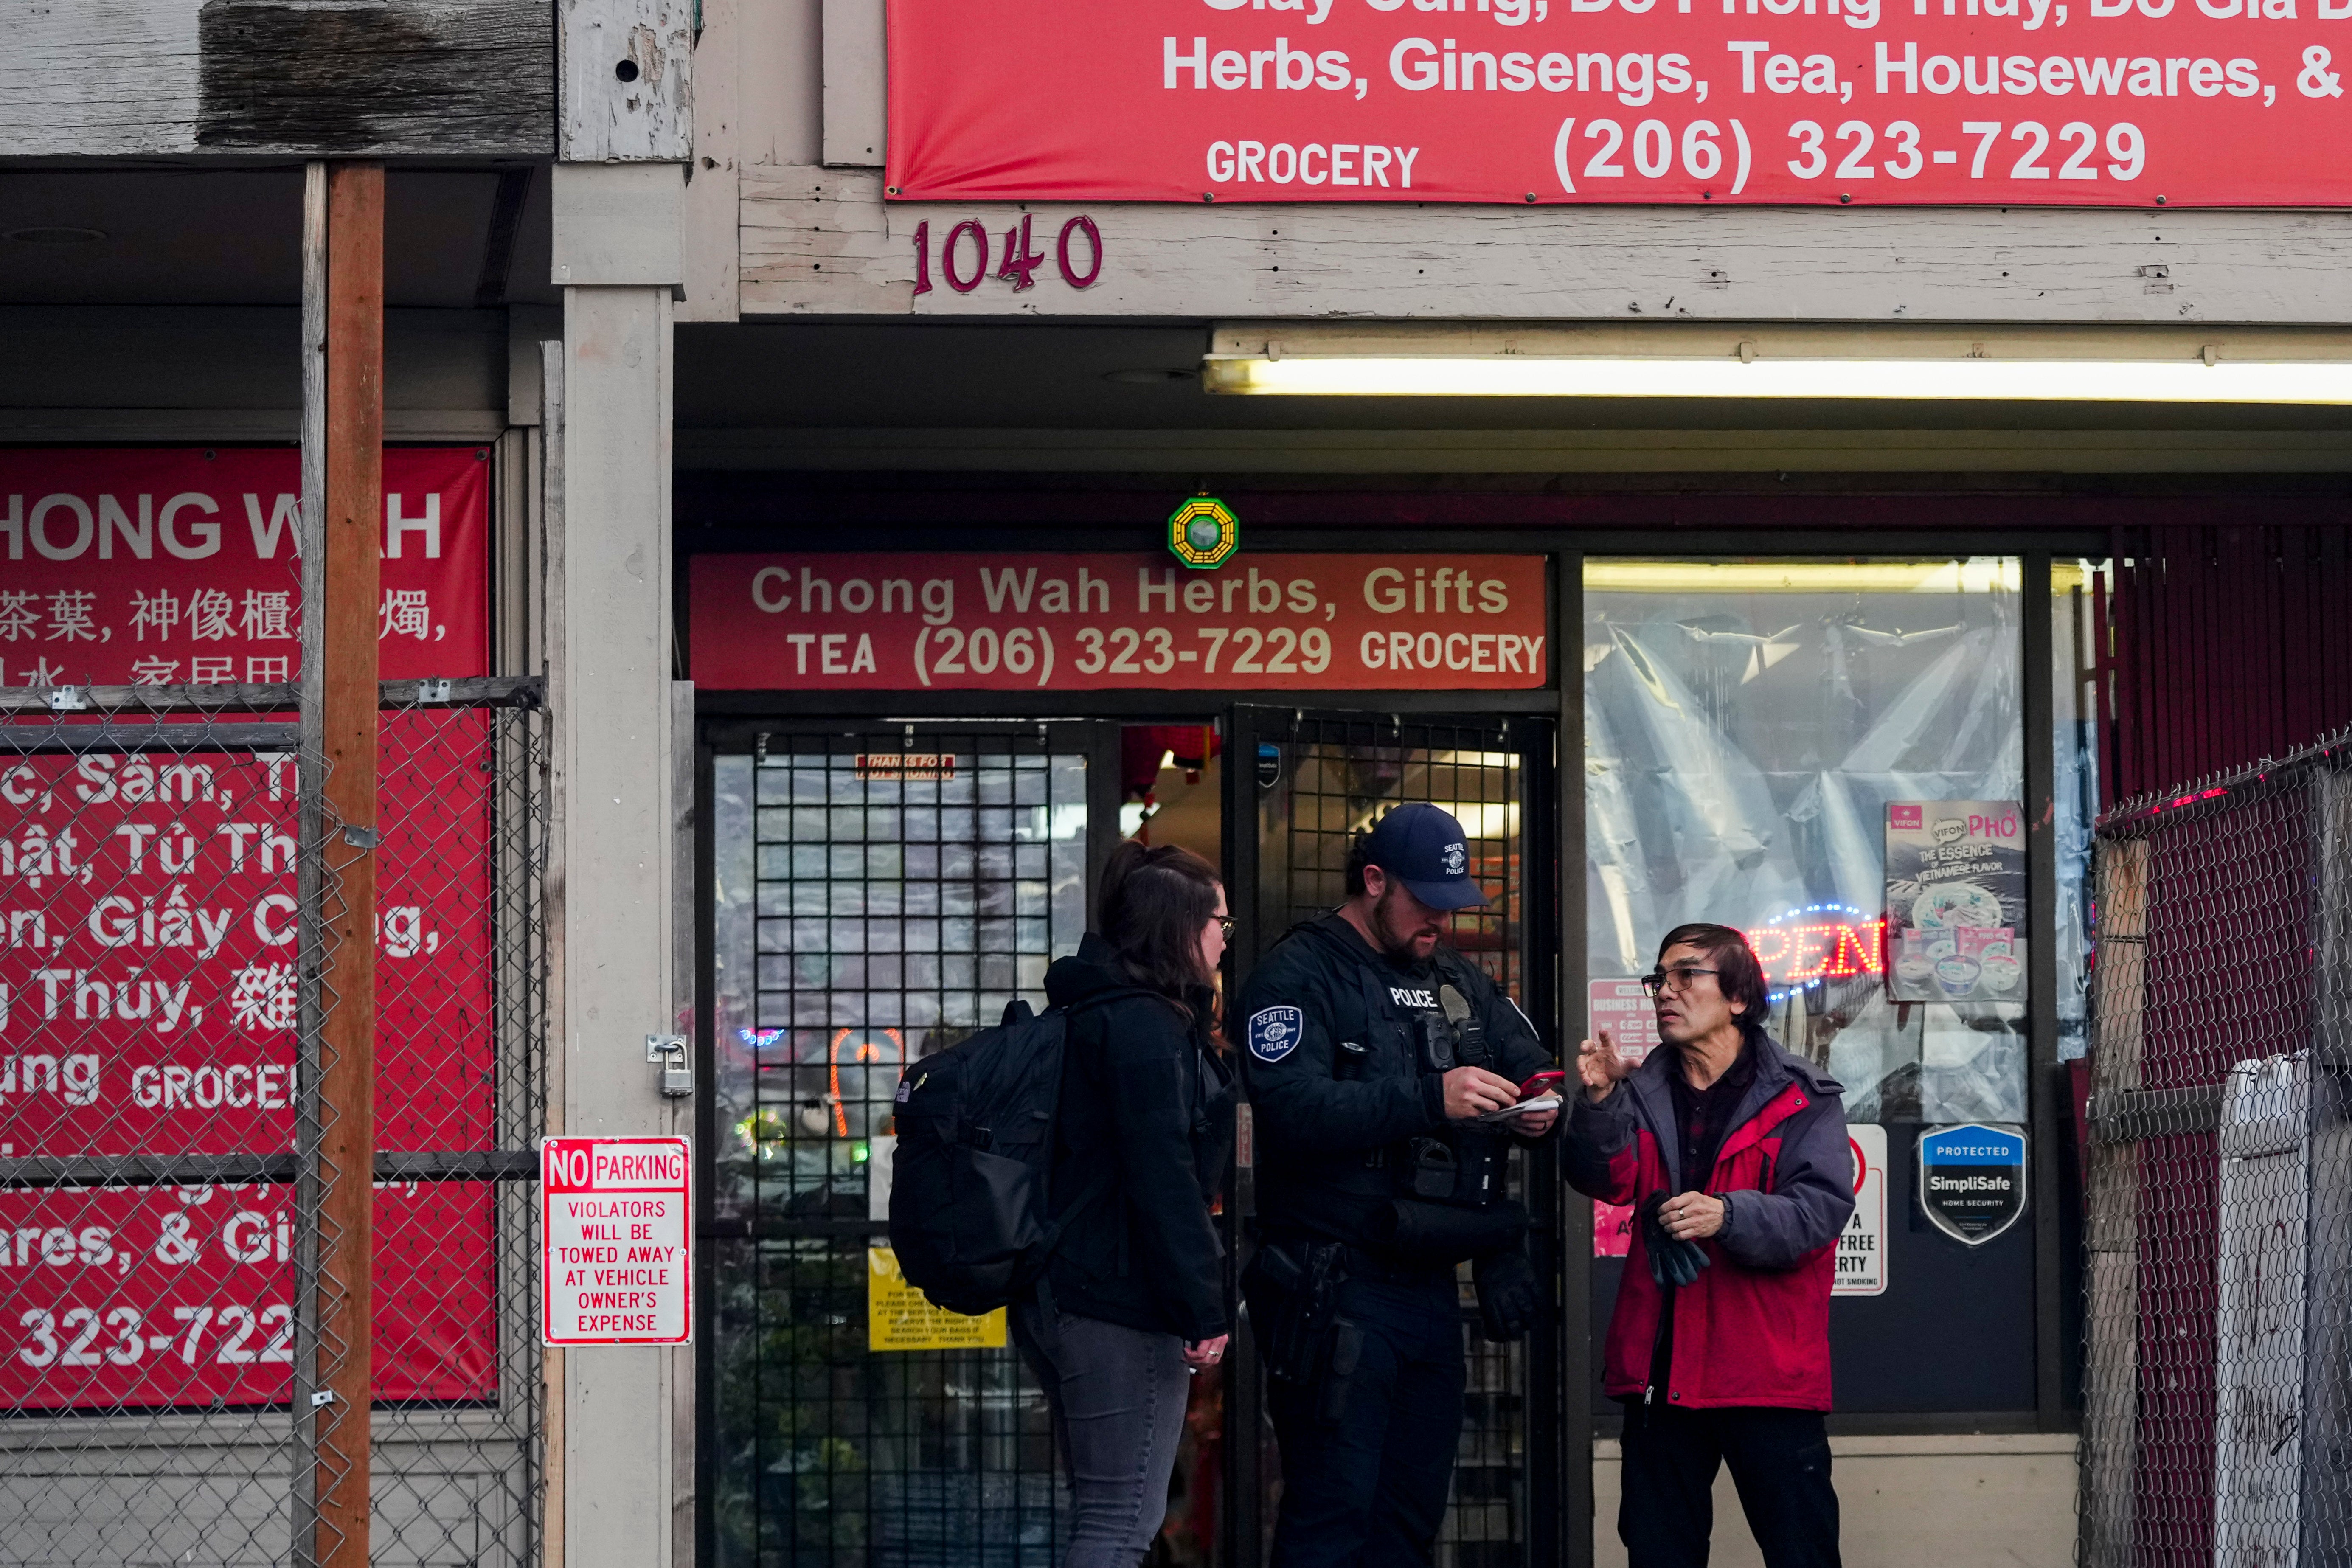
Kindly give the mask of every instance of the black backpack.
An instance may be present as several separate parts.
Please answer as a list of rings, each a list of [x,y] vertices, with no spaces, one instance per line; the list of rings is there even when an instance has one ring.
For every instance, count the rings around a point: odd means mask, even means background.
[[[1001,1023],[907,1068],[898,1089],[889,1214],[889,1238],[903,1276],[939,1308],[974,1317],[1027,1298],[1042,1275],[1066,1226],[1109,1187],[1112,1173],[1107,1169],[1051,1219],[1050,1173],[1070,1009],[1052,1008],[1041,1016],[1018,1000],[1007,1005]],[[1082,1006],[1147,992],[1117,989],[1087,998]]]

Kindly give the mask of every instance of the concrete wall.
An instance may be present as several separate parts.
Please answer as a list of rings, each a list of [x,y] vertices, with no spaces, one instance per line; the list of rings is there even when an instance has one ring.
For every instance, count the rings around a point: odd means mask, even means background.
[[[1851,1563],[1935,1563],[1941,1568],[2073,1568],[2075,1535],[2076,1439],[2071,1435],[1964,1435],[1916,1436],[1853,1436],[1832,1438],[1833,1479],[1842,1506],[1842,1558]],[[1609,1439],[1596,1444],[1594,1469],[1594,1563],[1597,1568],[1626,1568],[1626,1552],[1616,1533],[1621,1464],[1620,1444]],[[1727,1470],[1718,1476],[1715,1492],[1714,1568],[1761,1568],[1762,1559],[1745,1521]]]

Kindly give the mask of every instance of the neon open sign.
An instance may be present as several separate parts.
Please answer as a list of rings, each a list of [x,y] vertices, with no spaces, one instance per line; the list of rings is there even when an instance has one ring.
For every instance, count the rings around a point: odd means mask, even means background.
[[[1846,905],[1823,902],[1790,910],[1745,932],[1778,1001],[1794,987],[1882,974],[1885,921]]]

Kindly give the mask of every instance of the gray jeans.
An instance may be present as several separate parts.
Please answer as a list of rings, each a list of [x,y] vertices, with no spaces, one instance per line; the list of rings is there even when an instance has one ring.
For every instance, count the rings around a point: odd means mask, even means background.
[[[1145,1331],[1060,1311],[1049,1328],[1035,1303],[1017,1307],[1011,1317],[1015,1342],[1046,1395],[1072,1495],[1072,1530],[1063,1568],[1135,1568],[1156,1537],[1165,1515],[1169,1486],[1182,1430],[1191,1379],[1177,1335]]]

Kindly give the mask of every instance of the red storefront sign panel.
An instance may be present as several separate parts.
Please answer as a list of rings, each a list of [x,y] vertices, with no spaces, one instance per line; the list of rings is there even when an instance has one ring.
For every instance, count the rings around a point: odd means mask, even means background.
[[[686,1139],[612,1139],[546,1138],[541,1145],[541,1325],[544,1343],[563,1346],[687,1343],[691,1332],[690,1150]]]
[[[2344,84],[2352,60],[2352,7],[2340,0],[1163,0],[1127,6],[1047,0],[1010,7],[890,0],[888,188],[910,199],[1230,201],[2320,205],[2352,200],[2352,168],[2332,152],[2352,121]]]
[[[0,1154],[199,1153],[289,1149],[294,1103],[295,776],[291,756],[174,752],[29,756],[0,763]],[[286,681],[298,677],[299,573],[293,552],[299,458],[291,450],[26,451],[0,456],[0,676],[12,685]],[[290,1373],[291,1190],[266,1185],[0,1194],[0,1401],[24,1407],[263,1404],[286,1399]],[[391,715],[383,724],[380,858],[378,1146],[425,1150],[484,1148],[490,1134],[489,780],[478,764],[486,731],[472,715]],[[410,1186],[378,1190],[375,1385],[386,1398],[477,1399],[494,1392],[491,1213],[485,1191]],[[488,667],[488,463],[472,448],[388,451],[379,650],[386,679],[481,674]]]
[[[1543,687],[1548,673],[1546,574],[1541,556],[1261,553],[1236,557],[1214,572],[1186,571],[1163,554],[931,555],[876,554],[698,555],[690,565],[693,679],[705,689],[1076,690],[1116,689],[1508,689]]]

